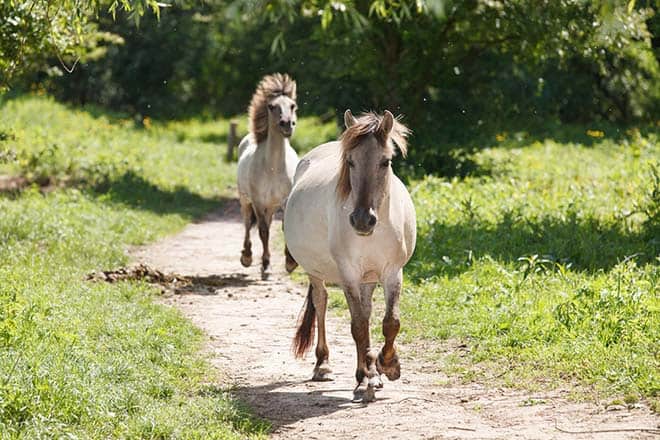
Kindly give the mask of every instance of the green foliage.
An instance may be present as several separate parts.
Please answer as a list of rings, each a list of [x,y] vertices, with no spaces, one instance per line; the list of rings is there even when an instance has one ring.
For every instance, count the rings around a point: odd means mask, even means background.
[[[386,108],[403,115],[414,132],[409,163],[415,164],[415,176],[430,172],[464,176],[468,170],[462,160],[498,132],[528,132],[568,122],[581,124],[632,123],[650,120],[660,111],[660,71],[657,54],[657,16],[653,2],[553,1],[540,8],[534,0],[476,1],[371,1],[365,2],[295,1],[279,2],[238,0],[228,3],[177,3],[163,10],[160,17],[145,15],[139,28],[127,24],[121,13],[116,21],[101,13],[98,19],[99,30],[120,37],[124,45],[103,45],[107,56],[96,60],[84,60],[72,74],[49,77],[34,75],[26,79],[27,84],[39,84],[63,100],[79,103],[93,103],[134,114],[162,118],[243,114],[256,84],[265,73],[287,71],[299,81],[300,115],[339,115],[348,107],[355,111]]]
[[[643,135],[633,130],[619,141],[600,136],[590,145],[557,142],[552,140],[523,142],[500,135],[497,145],[469,156],[479,171],[464,180],[429,177],[411,187],[418,215],[418,243],[414,259],[407,267],[407,287],[401,299],[405,338],[451,339],[467,346],[469,357],[450,356],[446,360],[465,377],[490,378],[493,370],[503,369],[502,379],[509,385],[535,387],[542,383],[559,384],[567,380],[585,385],[591,384],[604,393],[637,393],[651,398],[660,392],[660,367],[657,342],[660,338],[660,225],[657,218],[656,178],[660,146],[657,131]],[[603,134],[595,130],[588,130],[596,137]]]
[[[122,40],[111,34],[99,31],[93,19],[100,9],[106,8],[114,15],[117,10],[129,12],[136,23],[148,8],[158,15],[161,4],[155,0],[89,0],[85,1],[63,0],[0,0],[0,7],[0,92],[8,87],[13,77],[18,74],[35,69],[46,69],[56,75],[60,69],[48,69],[44,64],[49,57],[55,57],[66,71],[71,71],[80,60],[92,60],[104,55],[103,43],[118,44]]]
[[[198,329],[172,309],[154,304],[152,288],[140,282],[94,283],[83,280],[89,271],[126,265],[125,246],[141,244],[177,230],[193,218],[219,205],[235,176],[235,167],[221,163],[217,144],[198,138],[199,124],[191,123],[190,136],[180,141],[185,125],[151,127],[147,119],[137,128],[133,122],[91,111],[74,111],[49,99],[29,97],[1,104],[0,131],[12,126],[12,137],[4,140],[17,152],[17,160],[0,166],[0,172],[21,172],[32,177],[54,175],[53,181],[68,184],[76,178],[77,186],[41,191],[35,186],[15,193],[0,193],[0,415],[0,438],[263,438],[269,426],[249,415],[219,383],[210,366],[198,354],[204,339]],[[208,124],[208,133],[228,124]]]

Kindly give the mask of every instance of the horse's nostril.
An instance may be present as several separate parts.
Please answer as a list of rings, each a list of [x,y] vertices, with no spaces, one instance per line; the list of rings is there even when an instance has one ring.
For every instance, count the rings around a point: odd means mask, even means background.
[[[376,217],[372,215],[370,217],[368,222],[371,227],[375,226],[377,222],[377,218]]]
[[[296,121],[292,121],[291,124],[293,126],[297,125],[296,124]]]
[[[286,125],[286,122],[282,120],[280,122],[279,120],[279,125],[283,127]]]

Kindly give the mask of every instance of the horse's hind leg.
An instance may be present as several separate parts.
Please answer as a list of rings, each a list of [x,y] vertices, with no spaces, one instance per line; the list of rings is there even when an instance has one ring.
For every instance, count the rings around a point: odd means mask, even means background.
[[[402,283],[402,269],[384,279],[384,283],[386,310],[382,325],[383,334],[385,338],[385,344],[378,355],[377,368],[380,373],[385,374],[391,380],[397,380],[400,376],[400,363],[394,345],[394,341],[400,329],[399,310],[399,299]]]
[[[250,231],[256,222],[255,212],[251,203],[242,199],[240,200],[241,208],[241,214],[244,222],[245,232],[243,247],[240,260],[241,264],[245,267],[249,267],[252,263],[252,257],[250,235]]]
[[[285,268],[288,273],[292,272],[298,267],[298,263],[296,261],[291,255],[288,249],[288,247],[285,242],[284,252],[285,256]],[[282,221],[282,228],[284,231],[284,221]]]
[[[257,224],[263,250],[261,271],[262,279],[267,279],[269,275],[270,263],[269,238],[269,232],[274,210],[266,208],[263,212],[257,213]]]
[[[298,266],[298,264],[294,258],[291,255],[286,244],[285,245],[284,251],[285,255],[285,267],[287,272],[290,273],[294,271]]]
[[[317,332],[317,346],[315,352],[317,361],[314,368],[313,381],[327,381],[334,380],[331,369],[328,362],[329,356],[329,350],[327,344],[325,322],[328,295],[323,280],[310,276],[310,283],[312,287],[312,300],[316,313],[318,334]]]

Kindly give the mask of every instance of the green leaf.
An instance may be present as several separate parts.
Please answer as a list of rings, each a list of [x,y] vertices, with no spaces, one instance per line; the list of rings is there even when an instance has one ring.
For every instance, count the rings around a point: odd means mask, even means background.
[[[331,10],[329,6],[326,6],[323,11],[321,18],[321,26],[323,30],[327,29],[331,22],[333,18],[333,15]]]

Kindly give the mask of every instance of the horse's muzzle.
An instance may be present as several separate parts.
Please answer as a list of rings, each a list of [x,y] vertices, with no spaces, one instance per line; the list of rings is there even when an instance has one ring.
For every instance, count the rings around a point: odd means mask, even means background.
[[[295,121],[283,121],[283,120],[279,122],[279,124],[280,130],[283,136],[288,138],[292,136],[294,131],[295,123]]]
[[[378,219],[373,210],[373,209],[356,208],[349,216],[349,222],[358,235],[367,236],[371,235],[373,232],[377,223]]]

